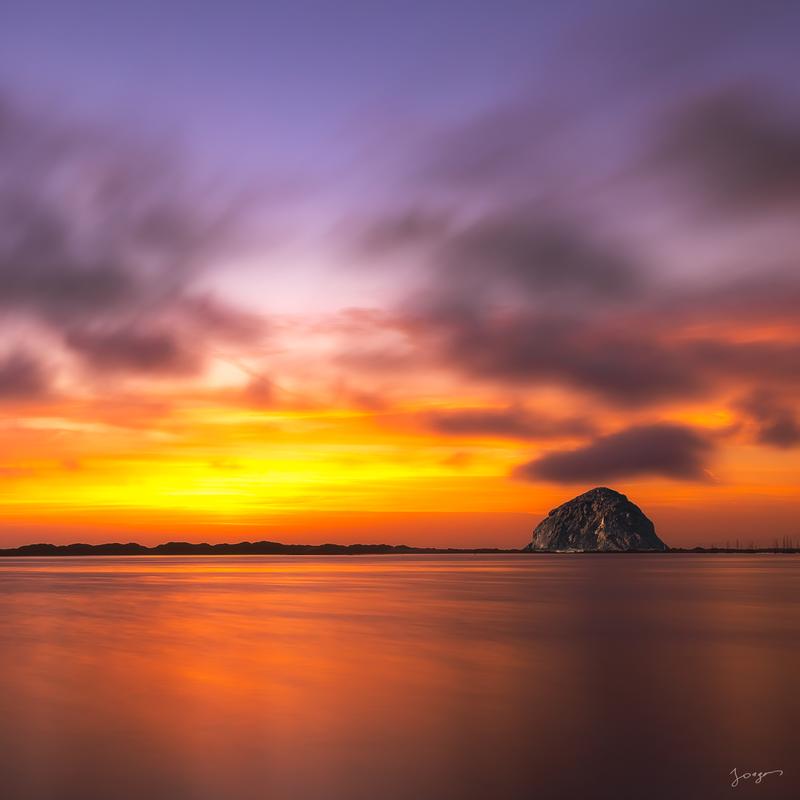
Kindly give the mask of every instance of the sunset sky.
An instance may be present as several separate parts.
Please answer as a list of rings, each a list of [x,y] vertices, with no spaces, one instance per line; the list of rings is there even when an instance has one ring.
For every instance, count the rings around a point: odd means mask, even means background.
[[[614,486],[642,506],[667,544],[688,546],[800,538],[800,4],[786,0],[677,2],[607,0],[336,2],[3,1],[0,22],[0,547],[39,541],[380,541],[421,545],[522,546],[547,510],[594,485]]]

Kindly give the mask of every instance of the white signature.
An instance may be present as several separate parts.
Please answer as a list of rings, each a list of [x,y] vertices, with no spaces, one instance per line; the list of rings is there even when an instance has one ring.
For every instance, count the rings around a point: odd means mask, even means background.
[[[761,784],[765,776],[772,775],[783,776],[783,770],[779,769],[763,772],[759,771],[745,772],[740,775],[734,767],[729,774],[734,777],[731,786],[735,788],[739,785],[740,780],[745,781],[753,779],[755,784]]]

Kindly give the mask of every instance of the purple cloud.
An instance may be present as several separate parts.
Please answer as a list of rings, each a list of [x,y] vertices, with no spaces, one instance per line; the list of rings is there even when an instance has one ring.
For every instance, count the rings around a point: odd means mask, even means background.
[[[535,481],[541,480],[566,483],[597,482],[644,476],[657,476],[681,480],[700,481],[706,479],[704,460],[712,449],[712,442],[699,431],[686,426],[668,423],[636,426],[602,437],[576,449],[551,452],[517,467],[514,472],[515,477]]]

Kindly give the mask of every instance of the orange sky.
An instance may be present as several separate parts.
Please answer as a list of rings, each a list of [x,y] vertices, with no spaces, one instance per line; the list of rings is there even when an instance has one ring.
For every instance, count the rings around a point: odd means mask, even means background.
[[[515,547],[524,544],[537,520],[554,506],[585,489],[588,484],[533,484],[510,476],[514,466],[556,446],[574,446],[575,442],[525,441],[473,433],[443,435],[426,427],[425,409],[417,405],[377,410],[352,408],[280,409],[249,406],[234,393],[211,390],[193,395],[169,394],[170,404],[122,398],[110,402],[54,400],[44,404],[6,407],[2,424],[4,497],[0,509],[3,543],[132,540],[150,543],[171,539],[230,541],[265,538],[290,542],[400,542],[419,545]],[[732,431],[730,415],[709,410],[673,410],[669,419],[694,419],[721,438],[705,481],[689,482],[643,477],[623,478],[612,483],[645,509],[667,541],[674,545],[719,544],[738,538],[763,544],[796,533],[800,456],[795,449],[775,452],[749,444],[746,432]]]

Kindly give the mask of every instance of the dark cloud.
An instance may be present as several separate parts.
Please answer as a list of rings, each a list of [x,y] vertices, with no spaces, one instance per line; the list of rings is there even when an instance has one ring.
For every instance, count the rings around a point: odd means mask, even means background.
[[[198,288],[205,272],[214,266],[220,254],[236,246],[235,214],[242,209],[230,192],[199,182],[182,169],[177,158],[137,143],[121,133],[85,127],[25,108],[7,96],[0,97],[0,316],[27,317],[55,333],[88,363],[104,369],[164,372],[202,368],[203,357],[217,340],[245,339],[261,332],[251,316],[225,306]],[[182,341],[192,339],[191,349]]]
[[[695,282],[666,280],[651,262],[575,217],[533,207],[498,208],[467,223],[456,223],[456,216],[427,216],[424,224],[395,225],[385,243],[389,252],[403,245],[405,236],[414,247],[424,241],[422,288],[406,302],[399,327],[409,331],[411,360],[437,361],[470,377],[500,385],[525,386],[556,384],[587,392],[607,403],[624,407],[638,407],[709,396],[723,387],[761,382],[771,385],[800,385],[800,347],[794,330],[800,290],[797,270],[777,264],[756,272],[716,275]],[[377,370],[396,360],[397,351],[388,352],[375,337],[368,338],[370,359],[359,361],[360,368]],[[768,340],[757,333],[749,340],[745,325],[785,325],[786,335]],[[791,259],[792,249],[787,246],[780,259]],[[352,354],[363,353],[363,344],[356,343]]]
[[[232,306],[207,293],[194,292],[173,303],[172,314],[187,331],[191,331],[194,336],[209,336],[220,342],[245,343],[257,341],[269,332],[269,325],[263,317]]]
[[[616,404],[634,406],[697,393],[703,386],[703,375],[677,351],[654,337],[652,330],[643,334],[641,314],[646,306],[662,296],[645,271],[623,247],[569,217],[539,208],[497,209],[469,223],[456,225],[450,218],[437,229],[431,218],[423,228],[429,250],[425,286],[406,306],[408,323],[441,361],[477,378],[508,384],[560,383],[592,392]],[[398,237],[407,234],[416,243],[420,228],[408,233],[402,226],[395,228],[391,247],[401,246]]]
[[[706,95],[689,103],[677,113],[657,149],[664,166],[688,178],[701,190],[715,209],[727,212],[747,210],[768,214],[785,205],[796,209],[800,199],[800,115],[787,111],[793,105],[765,96],[764,92],[731,88]]]
[[[743,399],[737,404],[739,409],[755,421],[757,430],[757,441],[766,445],[782,448],[789,448],[800,444],[800,419],[797,412],[797,405],[782,400],[763,390],[758,390]]]
[[[800,303],[800,274],[791,262],[796,250],[788,245],[779,254],[780,261],[790,261],[789,266],[771,265],[762,269],[754,270],[754,274],[725,275],[699,285],[678,286],[650,297],[643,309],[651,326],[655,326],[662,330],[673,330],[719,322],[739,330],[745,325],[767,323],[793,323]],[[758,253],[756,263],[761,263]]]
[[[421,336],[429,336],[442,362],[473,377],[502,385],[527,386],[555,384],[587,392],[612,405],[633,408],[708,396],[722,388],[763,383],[771,386],[800,387],[800,344],[790,340],[738,341],[725,330],[716,337],[691,335],[691,320],[679,321],[681,311],[677,309],[672,327],[654,311],[649,317],[646,305],[592,318],[590,310],[580,317],[575,308],[555,309],[550,312],[505,312],[480,308],[438,309],[420,322]]]
[[[703,386],[703,376],[682,358],[680,353],[630,324],[613,325],[573,316],[567,311],[560,315],[531,313],[491,314],[472,311],[444,314],[427,321],[437,331],[445,361],[475,376],[510,384],[526,385],[556,383],[592,392],[615,404],[626,406],[636,406],[697,394]]]
[[[108,328],[104,327],[70,330],[65,337],[67,345],[93,367],[102,371],[118,371],[153,374],[191,374],[197,371],[201,359],[199,353],[174,330],[164,330],[128,326]]]
[[[712,448],[712,442],[697,430],[679,424],[659,423],[633,427],[601,437],[586,445],[572,450],[551,452],[518,467],[514,473],[516,477],[532,481],[575,482],[596,482],[642,476],[657,476],[682,480],[699,481],[705,479],[704,460]]]
[[[575,418],[549,418],[543,415],[533,413],[523,408],[512,406],[500,409],[480,408],[433,412],[424,416],[425,424],[434,431],[448,435],[489,436],[524,439],[539,439],[589,435],[593,428],[586,420]]]
[[[705,396],[726,384],[761,381],[779,384],[800,384],[800,346],[792,335],[776,340],[747,337],[731,329],[731,321],[793,325],[800,296],[800,283],[794,270],[776,267],[756,275],[717,278],[692,285],[661,281],[652,266],[613,242],[556,215],[506,209],[459,227],[449,221],[432,240],[433,225],[426,229],[431,254],[422,289],[405,306],[406,319],[424,353],[472,377],[501,384],[519,385],[558,384],[589,392],[614,405],[634,407]],[[385,363],[382,354],[376,353],[375,364]]]
[[[420,286],[406,303],[403,311],[418,357],[444,364],[470,377],[500,385],[531,386],[555,384],[586,392],[606,403],[631,408],[704,397],[734,383],[762,381],[779,384],[800,383],[800,347],[791,336],[781,341],[751,340],[731,328],[731,322],[793,321],[800,296],[800,281],[794,268],[764,263],[764,253],[743,253],[741,258],[756,257],[761,271],[709,272],[705,280],[675,279],[661,264],[660,254],[625,236],[613,234],[581,206],[585,195],[594,197],[598,192],[578,191],[566,171],[561,192],[547,195],[499,180],[486,183],[478,210],[461,196],[444,201],[424,185],[399,214],[390,213],[369,225],[372,256],[389,255],[413,247],[420,270]],[[447,147],[437,153],[442,162],[438,179],[456,186],[473,167],[452,167],[453,157],[469,156],[477,175],[510,176],[515,172],[504,160],[519,155],[519,169],[538,169],[542,154],[506,132],[509,108],[496,117],[485,117],[456,131]],[[653,164],[609,177],[603,185],[603,198],[626,182],[654,177]],[[369,361],[361,359],[360,368],[378,370],[393,355],[371,339]],[[503,156],[483,156],[487,135],[504,142]],[[523,113],[521,105],[515,113],[530,126],[537,115]],[[781,260],[790,260],[796,249],[782,249]]]
[[[514,209],[489,215],[448,236],[433,253],[443,273],[439,279],[453,291],[468,294],[473,300],[514,302],[522,297],[529,303],[545,298],[550,301],[554,293],[582,294],[609,302],[619,302],[638,293],[640,276],[631,260],[620,249],[593,240],[588,230],[582,230],[573,222],[552,217],[538,209],[527,213]]]
[[[49,378],[43,366],[31,354],[24,352],[15,352],[0,358],[0,401],[14,401],[34,399],[44,396],[49,391]]]
[[[769,15],[745,0],[680,1],[662,7],[656,2],[630,11],[624,19],[593,12],[556,47],[547,79],[511,88],[508,98],[426,139],[374,217],[364,226],[370,265],[385,260],[418,278],[401,307],[408,335],[401,342],[375,337],[353,343],[354,364],[365,372],[434,363],[481,384],[512,390],[557,386],[581,396],[585,403],[637,410],[731,396],[761,384],[774,391],[800,387],[800,341],[798,331],[800,235],[786,224],[800,204],[800,107],[791,78],[798,54],[791,37],[799,15],[797,3],[771,2]],[[785,417],[771,437],[792,437]],[[712,226],[702,210],[715,213]]]
[[[357,238],[359,246],[367,252],[380,254],[395,250],[401,250],[418,245],[439,241],[451,227],[453,222],[448,214],[431,209],[421,208],[410,208],[403,211],[389,213],[363,226]]]
[[[754,384],[762,382],[778,383],[790,386],[800,386],[800,343],[792,340],[764,341],[739,341],[724,338],[716,339],[705,338],[686,342],[682,348],[686,360],[696,364],[709,374],[722,378],[726,377],[733,381],[739,380]]]
[[[800,196],[800,111],[791,87],[773,79],[775,93],[745,91],[746,81],[729,70],[722,79],[708,65],[718,58],[727,63],[741,36],[775,37],[749,3],[736,3],[721,20],[716,0],[713,11],[686,2],[678,9],[632,14],[622,49],[619,30],[592,27],[584,45],[603,48],[613,65],[614,83],[601,87],[602,77],[569,74],[560,83],[564,98],[534,88],[445,132],[417,158],[416,181],[392,198],[397,207],[369,225],[372,258],[399,252],[419,265],[419,283],[402,308],[419,358],[440,363],[469,378],[503,387],[560,385],[617,407],[636,408],[711,397],[759,384],[774,388],[800,385],[800,350],[795,319],[800,299],[800,236],[786,231],[786,211],[796,211]],[[700,214],[688,220],[681,210],[696,203],[713,210],[721,227],[704,225]],[[760,224],[780,222],[781,236],[765,248]],[[747,326],[752,324],[786,329],[772,339]],[[387,363],[378,343],[364,369]],[[780,14],[796,20],[797,9],[783,3]],[[758,211],[758,218],[742,220],[741,211]],[[636,64],[621,88],[616,79]]]
[[[759,432],[759,442],[765,444],[782,448],[788,448],[800,444],[800,422],[795,414],[789,411],[775,414],[768,422],[763,423]]]

